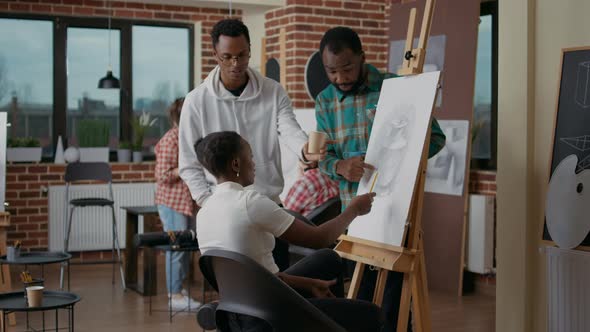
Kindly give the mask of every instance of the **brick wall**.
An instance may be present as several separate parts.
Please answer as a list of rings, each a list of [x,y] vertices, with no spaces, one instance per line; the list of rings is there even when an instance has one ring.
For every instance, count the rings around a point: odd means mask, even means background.
[[[53,185],[64,185],[63,176],[65,172],[65,164],[14,164],[7,165],[6,180],[6,201],[10,204],[7,210],[11,215],[11,225],[8,232],[8,245],[20,239],[25,250],[47,250],[48,244],[48,201],[47,192],[43,189]],[[113,183],[150,182],[154,182],[154,162],[136,163],[112,163]]]
[[[221,19],[228,18],[229,9],[210,8],[187,6],[152,4],[146,4],[138,2],[128,2],[116,1],[110,2],[98,0],[0,0],[0,12],[35,14],[62,16],[91,17],[109,17],[109,5],[112,9],[113,18],[164,21],[190,23],[201,22],[203,42],[195,40],[195,43],[201,43],[202,49],[202,58],[201,62],[203,79],[215,67],[216,62],[212,54],[212,46],[210,42],[209,34],[214,24]],[[242,10],[233,10],[232,17],[241,18]]]
[[[389,8],[392,0],[288,0],[286,6],[266,12],[266,46],[267,58],[279,58],[279,40],[280,28],[286,28],[286,52],[287,70],[286,89],[293,103],[295,108],[314,108],[314,103],[306,93],[304,82],[304,69],[309,56],[319,49],[319,43],[325,31],[336,26],[348,26],[355,30],[360,36],[366,56],[366,60],[381,70],[385,70],[387,65],[388,47],[388,30]]]
[[[496,171],[491,171],[471,170],[470,175],[469,189],[469,193],[489,195],[496,196]]]

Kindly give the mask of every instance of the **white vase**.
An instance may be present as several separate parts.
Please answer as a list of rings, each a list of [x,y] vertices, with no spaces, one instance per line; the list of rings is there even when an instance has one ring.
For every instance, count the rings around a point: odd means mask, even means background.
[[[140,151],[133,151],[133,162],[136,163],[142,162],[143,158],[142,152]]]
[[[65,163],[64,153],[64,149],[61,134],[58,138],[57,145],[55,153],[54,163],[58,164],[62,164]]]
[[[123,163],[129,163],[131,160],[131,150],[129,149],[118,149],[117,152],[118,162]]]

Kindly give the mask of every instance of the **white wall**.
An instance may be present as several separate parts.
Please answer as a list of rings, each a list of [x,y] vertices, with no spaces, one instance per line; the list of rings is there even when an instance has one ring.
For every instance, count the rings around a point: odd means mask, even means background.
[[[551,150],[559,80],[561,49],[578,46],[590,46],[590,21],[586,18],[590,10],[590,0],[522,0],[518,1],[502,1],[499,5],[499,54],[498,115],[497,230],[497,268],[496,331],[509,332],[539,332],[546,331],[546,300],[545,257],[539,253],[545,196],[549,174],[549,161]]]
[[[271,8],[263,6],[241,6],[242,12],[242,19],[245,25],[248,27],[251,41],[251,50],[250,67],[259,71],[261,64],[261,41],[265,34],[265,12]]]

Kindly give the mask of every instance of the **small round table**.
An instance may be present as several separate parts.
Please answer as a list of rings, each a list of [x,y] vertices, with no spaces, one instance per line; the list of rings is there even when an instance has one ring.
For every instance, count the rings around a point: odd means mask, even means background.
[[[26,312],[26,327],[27,331],[38,331],[29,327],[28,313],[40,311],[43,312],[50,310],[55,310],[55,331],[59,330],[58,312],[60,308],[68,311],[68,316],[69,324],[67,328],[68,331],[74,331],[74,305],[82,299],[74,293],[57,291],[44,291],[43,296],[42,305],[38,307],[28,307],[24,297],[24,291],[14,292],[0,294],[0,309],[2,312],[3,318],[2,331],[6,331],[6,325],[7,315],[14,312]],[[45,315],[43,315],[42,324],[42,331],[46,331],[45,322]]]
[[[4,276],[2,266],[3,264],[12,265],[24,265],[26,271],[28,265],[41,265],[41,278],[44,278],[44,265],[58,263],[66,262],[67,266],[68,282],[68,290],[70,290],[70,266],[69,262],[72,256],[68,253],[62,252],[29,252],[27,253],[21,253],[19,257],[17,257],[13,260],[7,260],[7,256],[0,256],[0,273],[3,282],[4,280]],[[60,280],[63,280],[63,276],[60,276]]]

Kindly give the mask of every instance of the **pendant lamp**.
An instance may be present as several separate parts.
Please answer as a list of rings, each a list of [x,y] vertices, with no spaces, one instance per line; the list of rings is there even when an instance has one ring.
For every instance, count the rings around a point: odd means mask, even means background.
[[[120,84],[119,80],[114,76],[112,72],[111,59],[111,14],[110,1],[109,3],[108,29],[108,59],[109,59],[107,72],[106,76],[100,79],[98,83],[98,88],[103,89],[120,89]]]

